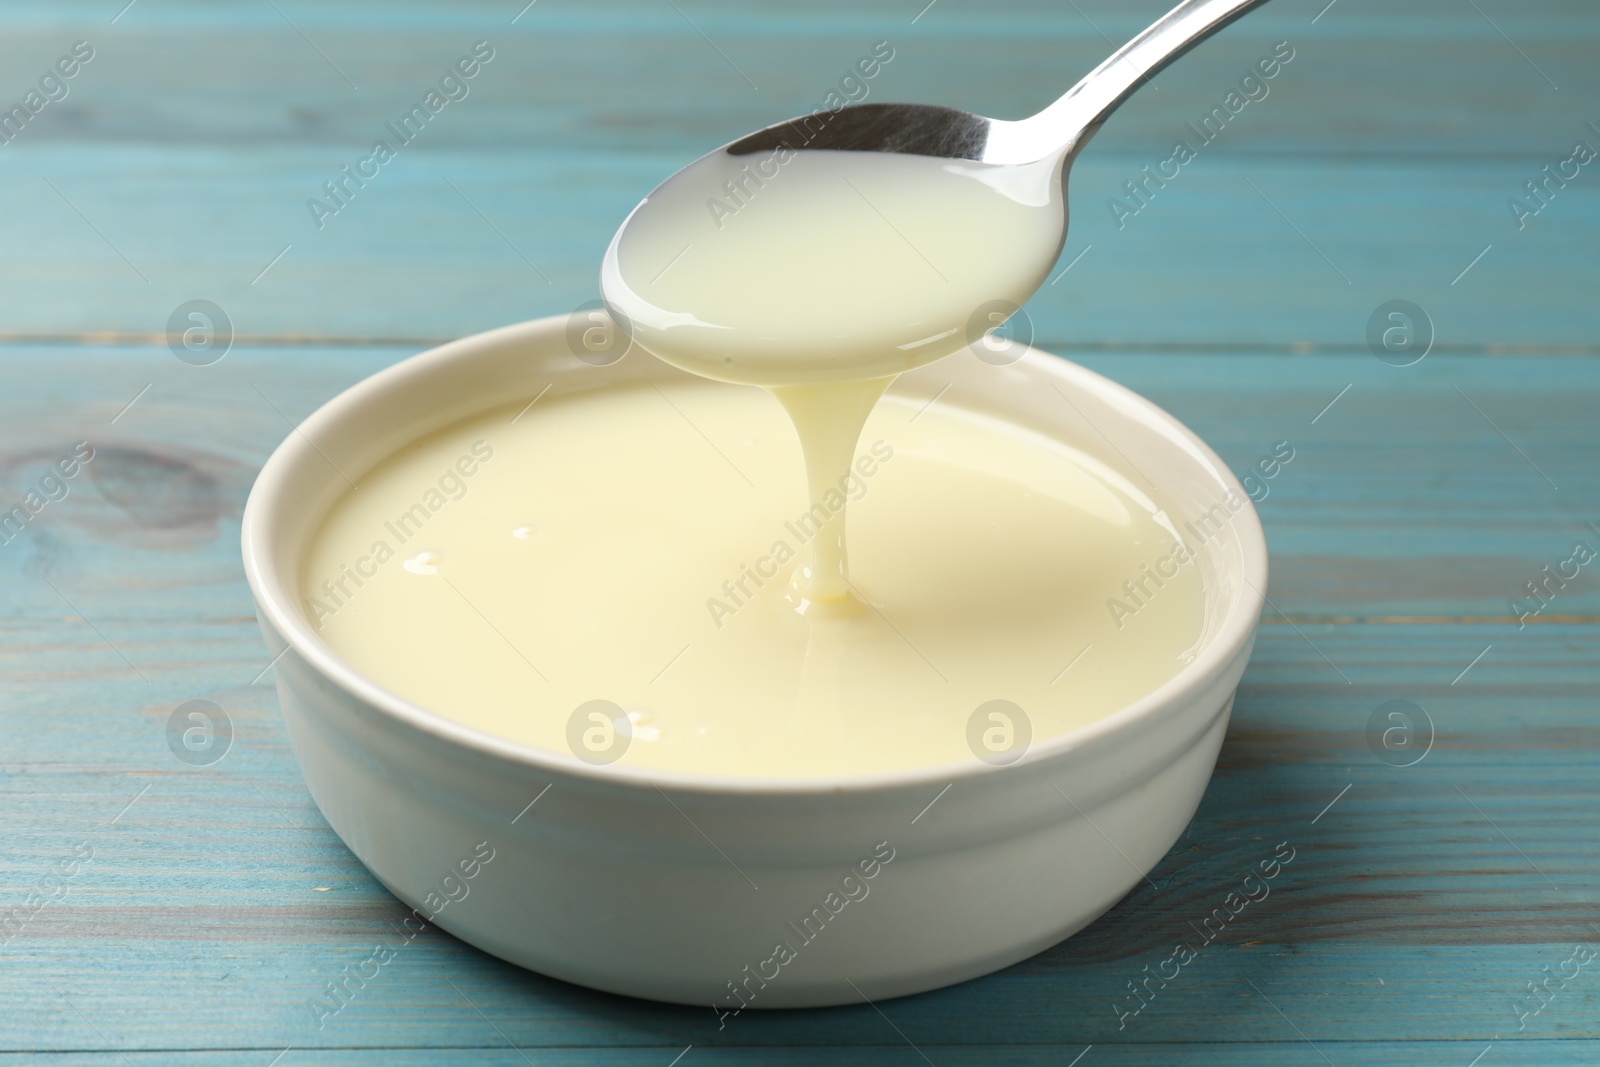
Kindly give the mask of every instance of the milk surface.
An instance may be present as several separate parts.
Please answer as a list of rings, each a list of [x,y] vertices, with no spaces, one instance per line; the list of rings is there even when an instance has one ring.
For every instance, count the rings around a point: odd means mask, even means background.
[[[420,440],[370,471],[333,508],[309,548],[300,580],[308,618],[335,651],[361,673],[410,702],[487,733],[590,762],[720,777],[812,779],[965,764],[1090,723],[1155,689],[1193,657],[1201,640],[1203,579],[1156,501],[1119,472],[1042,435],[950,405],[888,395],[872,409],[844,475],[806,501],[804,457],[783,406],[765,390],[687,379],[545,399],[518,417],[521,401]],[[809,611],[793,573],[847,503],[855,611]],[[976,713],[994,700],[1006,702],[1008,724]],[[613,705],[626,715],[619,727],[593,712]]]

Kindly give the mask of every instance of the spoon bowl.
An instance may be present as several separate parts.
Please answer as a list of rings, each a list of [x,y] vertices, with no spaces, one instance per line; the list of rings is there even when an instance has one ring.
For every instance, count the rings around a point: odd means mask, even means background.
[[[966,348],[1004,323],[1041,284],[1061,252],[1067,229],[1065,182],[1072,160],[1117,107],[1168,63],[1265,0],[1187,0],[1116,52],[1048,108],[1025,120],[1005,121],[933,105],[874,103],[817,111],[756,131],[694,161],[652,191],[623,222],[606,253],[601,272],[602,298],[622,329],[648,351],[682,369],[723,381],[767,386],[822,384],[887,378]]]

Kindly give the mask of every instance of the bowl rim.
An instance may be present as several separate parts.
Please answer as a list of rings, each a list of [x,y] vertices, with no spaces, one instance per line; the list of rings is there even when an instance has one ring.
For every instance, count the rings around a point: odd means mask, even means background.
[[[346,664],[309,624],[275,563],[272,508],[295,505],[293,470],[317,448],[310,440],[322,430],[354,416],[380,395],[406,378],[437,373],[442,366],[565,330],[569,315],[555,315],[521,322],[462,337],[411,356],[367,376],[334,396],[301,422],[272,452],[252,485],[241,520],[241,547],[246,577],[260,617],[311,669],[356,701],[397,723],[452,746],[555,776],[619,788],[648,789],[669,786],[680,793],[785,797],[872,793],[941,786],[988,775],[1037,768],[1122,733],[1133,734],[1165,710],[1197,699],[1252,644],[1265,598],[1268,558],[1264,532],[1253,503],[1232,471],[1204,441],[1171,414],[1129,388],[1069,360],[1027,345],[1016,365],[1060,379],[1063,384],[1114,396],[1164,425],[1188,443],[1190,455],[1244,504],[1229,522],[1238,538],[1244,589],[1194,659],[1161,685],[1113,712],[1060,735],[1032,743],[1021,760],[1000,768],[975,760],[862,775],[792,778],[699,774],[659,769],[589,764],[565,754],[514,741],[459,722],[403,698]],[[668,373],[684,374],[662,363]]]

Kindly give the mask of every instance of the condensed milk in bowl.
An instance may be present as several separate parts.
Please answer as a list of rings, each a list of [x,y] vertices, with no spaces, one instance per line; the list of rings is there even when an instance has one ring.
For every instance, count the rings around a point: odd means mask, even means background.
[[[793,150],[762,178],[733,150],[714,151],[659,186],[629,215],[603,257],[600,306],[470,336],[406,360],[348,389],[307,419],[265,464],[244,513],[243,554],[290,735],[314,801],[357,858],[424,922],[521,966],[600,990],[714,1008],[720,1022],[747,1009],[860,1003],[942,987],[1018,962],[1083,928],[1147,876],[1192,818],[1215,763],[1265,595],[1268,558],[1259,520],[1237,480],[1203,442],[1161,409],[1108,379],[995,332],[1045,278],[1064,240],[1066,170],[1081,140],[1038,158],[998,163],[901,151]],[[1189,0],[1219,20],[1255,0]],[[704,206],[730,187],[745,192],[736,215]]]

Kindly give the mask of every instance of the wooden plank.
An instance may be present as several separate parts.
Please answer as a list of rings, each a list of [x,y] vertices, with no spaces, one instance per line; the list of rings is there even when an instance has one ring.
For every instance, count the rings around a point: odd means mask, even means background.
[[[0,181],[0,198],[15,211],[0,280],[10,298],[5,333],[75,336],[110,331],[161,337],[176,306],[199,297],[221,304],[241,336],[444,339],[522,318],[567,311],[596,296],[599,260],[610,233],[639,197],[683,161],[682,155],[531,152],[508,160],[471,154],[416,153],[399,159],[319,232],[304,206],[339,160],[303,149],[262,148],[224,155],[187,150],[50,148],[14,158]],[[1441,351],[1596,350],[1600,310],[1587,296],[1586,259],[1600,229],[1600,198],[1591,186],[1572,186],[1520,232],[1505,203],[1538,168],[1520,160],[1425,165],[1410,163],[1337,164],[1202,157],[1120,228],[1106,204],[1142,162],[1086,155],[1072,181],[1073,224],[1055,278],[1027,305],[1037,336],[1046,342],[1184,351],[1246,345],[1282,352],[1310,346],[1365,353],[1369,320],[1381,303],[1402,297],[1427,310]]]
[[[1460,617],[1494,623],[1488,641],[1521,633],[1508,603],[1583,540],[1600,549],[1600,474],[1593,463],[1590,418],[1600,387],[1600,363],[1581,359],[1430,356],[1412,368],[1393,368],[1370,356],[1089,354],[1082,362],[1153,397],[1199,432],[1242,474],[1283,440],[1295,456],[1270,482],[1261,509],[1273,555],[1270,595],[1276,608],[1297,619]],[[199,618],[243,627],[237,640],[219,630],[213,651],[190,630],[179,643],[133,659],[153,671],[182,670],[198,656],[226,656],[248,677],[256,671],[249,602],[238,566],[237,522],[255,470],[296,421],[345,386],[408,353],[397,349],[240,348],[209,368],[188,367],[162,347],[0,349],[0,373],[15,389],[0,397],[0,486],[16,500],[54,458],[85,438],[102,451],[87,475],[15,542],[0,549],[0,573],[12,579],[7,600],[28,624],[69,613],[57,594],[35,576],[45,573],[115,640],[156,620],[184,626]],[[1600,616],[1600,589],[1586,578],[1557,591],[1545,618]],[[29,652],[21,666],[34,679],[69,676],[76,667]],[[107,669],[128,669],[107,649]]]
[[[443,18],[412,5],[378,28],[338,7],[287,6],[285,13],[342,62],[327,62],[273,11],[215,14],[194,5],[144,6],[119,21],[68,97],[8,145],[0,198],[11,210],[0,280],[10,298],[5,334],[162,333],[173,307],[200,295],[222,303],[243,335],[443,338],[531,315],[567,310],[594,295],[598,257],[620,217],[656,182],[697,153],[775,117],[812,106],[846,61],[890,21],[890,9],[824,20],[772,7],[739,15],[711,11],[770,84],[752,92],[681,17],[658,11],[629,20],[555,5],[533,9],[466,99],[445,112],[319,231],[305,203],[333,179],[492,17],[487,6]],[[1075,168],[1069,258],[1094,249],[1030,306],[1040,337],[1094,344],[1322,346],[1363,349],[1367,318],[1382,301],[1405,296],[1430,310],[1443,346],[1543,345],[1593,352],[1597,321],[1581,272],[1600,220],[1593,180],[1580,176],[1521,230],[1506,203],[1586,137],[1600,69],[1585,61],[1587,25],[1553,3],[1486,14],[1410,4],[1398,17],[1345,1],[1312,27],[1308,11],[1279,0],[1175,68],[1121,112]],[[995,114],[1019,114],[1106,48],[1091,22],[1117,38],[1160,8],[1144,2],[1136,10],[1028,8],[998,19],[934,8],[876,84],[912,99],[963,100]],[[1291,28],[1312,34],[1267,99],[1250,106],[1133,217],[1114,218],[1111,199],[1138,207],[1123,186],[1171,155],[1171,145],[1258,52]],[[20,70],[44,63],[87,22],[33,20],[5,46]],[[1409,58],[1425,33],[1457,58],[1420,69]],[[975,39],[1005,61],[1005,76],[961,57]],[[604,78],[579,42],[605,36]],[[196,79],[223,87],[216,93],[183,92]],[[362,89],[350,90],[334,68],[346,64]],[[1559,75],[1556,93],[1533,68]]]
[[[799,8],[778,3],[664,5],[638,0],[601,6],[541,0],[512,25],[521,3],[386,4],[380,16],[353,5],[298,2],[220,8],[195,0],[136,6],[111,27],[101,5],[85,1],[10,14],[0,57],[22,85],[74,39],[91,38],[98,52],[59,114],[45,111],[29,139],[215,146],[317,144],[342,154],[365,146],[382,122],[419,97],[471,40],[491,39],[498,51],[465,103],[427,133],[429,145],[481,146],[506,155],[531,147],[703,151],[761,126],[813,109],[874,40],[890,40],[896,56],[870,86],[869,99],[942,103],[1001,118],[1020,118],[1041,108],[1170,6],[1168,0],[1083,0],[1071,6],[1042,0],[978,6],[940,2],[915,19],[924,3],[826,1]],[[1280,39],[1292,42],[1297,53],[1259,109],[1251,105],[1217,151],[1458,157],[1509,154],[1542,157],[1577,137],[1600,82],[1587,48],[1599,30],[1595,11],[1556,0],[1487,0],[1474,7],[1417,0],[1342,0],[1318,19],[1328,0],[1275,0],[1166,73],[1119,114],[1096,146],[1143,154],[1218,103],[1244,72]]]
[[[1180,1063],[1202,1067],[1234,1067],[1241,1064],[1268,1067],[1325,1067],[1329,1061],[1345,1067],[1387,1067],[1399,1061],[1419,1067],[1463,1067],[1489,1043],[1456,1042],[1317,1042],[1292,1042],[1173,1044],[1132,1047],[1099,1044],[1092,1047],[1093,1062],[1112,1067]],[[1017,1048],[972,1049],[918,1044],[916,1050],[902,1043],[899,1047],[872,1045],[817,1050],[785,1048],[707,1048],[696,1044],[680,1064],[761,1064],[777,1067],[822,1063],[847,1067],[925,1067],[929,1061],[943,1067],[1026,1067],[1041,1063],[1071,1065],[1087,1045],[1040,1045]],[[345,1067],[374,1064],[432,1065],[448,1054],[448,1063],[482,1067],[526,1067],[529,1062],[567,1067],[628,1067],[642,1063],[667,1065],[685,1049],[648,1045],[621,1050],[540,1049],[523,1052],[503,1045],[497,1048],[452,1046],[442,1050],[290,1050],[279,1062],[279,1067]],[[258,1067],[282,1051],[282,1047],[237,1051],[127,1053],[115,1061],[134,1065],[203,1064],[224,1067]],[[1524,1063],[1561,1067],[1590,1065],[1591,1050],[1578,1040],[1521,1041],[1513,1047]],[[47,1063],[55,1067],[76,1067],[106,1063],[105,1055],[85,1052],[39,1058],[0,1054],[0,1064]],[[1499,1042],[1492,1047],[1503,1052],[1507,1046]]]
[[[1479,668],[1458,694],[1441,678],[1428,686],[1310,685],[1318,655],[1298,634],[1269,627],[1247,686],[1215,780],[1195,824],[1154,873],[1156,889],[1140,888],[1091,930],[999,976],[886,1006],[895,1023],[919,1046],[1286,1040],[1281,1019],[1250,995],[1269,997],[1312,1041],[1494,1039],[1515,1029],[1512,997],[1588,935],[1597,876],[1591,833],[1596,737],[1591,726],[1596,664],[1591,629],[1550,632]],[[403,911],[358,870],[307,804],[267,692],[236,689],[211,694],[234,713],[241,746],[213,770],[180,768],[161,750],[160,713],[99,709],[62,686],[63,704],[104,739],[98,768],[82,765],[81,729],[53,721],[49,746],[80,762],[72,767],[33,744],[27,784],[6,783],[6,822],[30,826],[26,850],[6,857],[16,885],[86,839],[95,856],[62,902],[39,914],[6,949],[0,988],[14,1015],[12,1047],[83,1047],[82,1025],[58,1000],[94,1004],[96,1024],[121,1048],[175,1047],[171,1014],[148,1006],[182,1004],[182,1048],[259,1047],[264,1033],[296,1045],[449,1045],[481,1031],[480,1009],[518,1046],[688,1044],[818,1045],[893,1042],[869,1009],[743,1016],[723,1032],[709,1013],[647,1005],[585,992],[505,966],[438,934],[417,939],[363,1000],[318,1032],[304,1002],[341,963],[364,955]],[[1269,897],[1246,911],[1131,1024],[1122,1028],[1110,1002],[1210,912],[1279,839],[1297,851]],[[1399,691],[1434,709],[1441,730],[1432,752],[1413,768],[1391,768],[1371,756],[1363,727],[1371,706]],[[1594,1037],[1594,989],[1577,982],[1530,1024],[1528,1037]],[[1389,640],[1377,627],[1342,626],[1312,635],[1332,659],[1353,662]],[[1543,730],[1516,732],[1502,679],[1516,679]],[[1411,627],[1409,635],[1451,638],[1450,627]],[[1387,997],[1428,1011],[1383,1008]],[[1564,662],[1570,683],[1551,671],[1551,658]],[[440,996],[447,978],[465,998]],[[94,969],[62,965],[93,955]]]
[[[1329,620],[1320,593],[1296,623],[1267,620],[1219,770],[1197,822],[1156,873],[1157,892],[1138,891],[1090,931],[1001,976],[891,1006],[896,1025],[929,1046],[1255,1040],[1283,1041],[1279,1016],[1249,1007],[1248,977],[1318,1044],[1362,1032],[1367,1040],[1493,1038],[1518,987],[1585,934],[1597,873],[1592,852],[1596,613],[1587,616],[1517,632],[1508,624],[1356,624]],[[365,947],[400,910],[340,848],[306,800],[267,687],[248,684],[264,665],[241,582],[230,577],[233,527],[203,507],[167,530],[121,521],[133,542],[95,542],[64,507],[91,504],[88,494],[64,501],[54,546],[16,557],[7,645],[6,883],[25,893],[39,872],[82,839],[105,842],[74,896],[44,912],[5,950],[4,1001],[24,1008],[7,1034],[14,1048],[84,1048],[81,1024],[49,999],[52,989],[96,1006],[96,1021],[122,1048],[172,1048],[172,1016],[148,1006],[184,1001],[184,989],[205,982],[205,1004],[186,1004],[185,1029],[214,1047],[255,1047],[264,1032],[302,1048],[319,1042],[304,1002],[342,958]],[[601,997],[524,974],[440,937],[415,945],[405,970],[337,1023],[339,1044],[452,1044],[482,1020],[467,1005],[441,1005],[442,976],[453,981],[521,1047],[638,1042],[643,1034],[714,1047],[709,1016]],[[213,444],[238,470],[218,477],[217,499],[235,507],[252,465],[287,427],[253,389],[259,387],[296,418],[336,387],[393,357],[380,349],[329,354],[296,349],[230,354],[211,379],[172,374],[123,417],[130,442],[162,452],[228,427]],[[1210,418],[1241,465],[1276,432],[1277,413],[1332,394],[1348,358],[1101,356],[1105,366]],[[1431,369],[1544,420],[1516,424],[1536,453],[1578,431],[1595,372],[1588,361],[1451,359],[1419,364],[1391,393],[1350,393],[1324,419],[1332,450],[1365,448],[1393,410],[1348,402],[1368,394],[1419,413],[1448,396]],[[1287,838],[1304,851],[1272,899],[1208,951],[1203,979],[1169,989],[1126,1036],[1108,1002],[1147,965],[1159,964],[1189,911],[1203,918],[1263,846]],[[73,362],[10,361],[30,403],[8,402],[8,425],[23,435],[112,410],[116,374],[146,377],[170,355],[111,348]],[[1376,513],[1374,487],[1388,494],[1383,539],[1398,574],[1437,530],[1415,487],[1309,471],[1305,505],[1357,489],[1349,514]],[[203,772],[175,764],[161,730],[174,703],[201,695],[229,709],[240,738],[225,764]],[[875,1012],[742,1018],[738,1040],[762,1045],[857,1044],[888,1040]],[[1435,715],[1437,746],[1418,767],[1396,770],[1371,755],[1366,725],[1377,705],[1399,696]],[[1499,541],[1535,548],[1549,535],[1486,483],[1467,480],[1452,492],[1484,491],[1483,517],[1510,524]],[[1330,557],[1280,558],[1278,575],[1323,572],[1312,587],[1332,590],[1369,549],[1359,531]],[[1593,1036],[1588,989],[1575,986],[1541,1022],[1555,1033]],[[146,684],[35,579],[43,567],[152,680]],[[1375,976],[1429,1005],[1426,1016],[1375,1010]],[[1292,462],[1273,484],[1287,495],[1297,471]],[[1474,615],[1472,598],[1459,598],[1451,613]],[[1228,381],[1250,402],[1231,408]],[[1494,650],[1461,675],[1480,648]],[[93,955],[92,972],[69,963]]]

